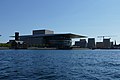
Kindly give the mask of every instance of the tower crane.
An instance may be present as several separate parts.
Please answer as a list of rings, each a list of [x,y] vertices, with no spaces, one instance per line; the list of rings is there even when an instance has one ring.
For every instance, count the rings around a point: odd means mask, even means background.
[[[111,36],[97,36],[97,38],[103,38],[104,40],[105,37],[113,37]],[[108,38],[110,39],[112,38]]]
[[[116,35],[111,36],[97,36],[97,38],[102,38],[104,41],[105,37],[107,37],[109,39],[111,39],[111,37],[116,37]]]

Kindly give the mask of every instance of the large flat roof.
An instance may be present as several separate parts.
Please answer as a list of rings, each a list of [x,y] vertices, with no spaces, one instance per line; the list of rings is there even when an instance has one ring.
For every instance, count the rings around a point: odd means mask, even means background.
[[[59,36],[72,38],[86,38],[88,36],[84,36],[75,34],[69,33],[65,33],[67,34],[45,34],[33,35],[23,35],[19,37],[54,37]]]

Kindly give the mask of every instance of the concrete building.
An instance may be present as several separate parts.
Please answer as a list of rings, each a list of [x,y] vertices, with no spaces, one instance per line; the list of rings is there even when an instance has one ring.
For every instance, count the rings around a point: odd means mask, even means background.
[[[94,48],[95,48],[95,38],[88,38],[88,42],[87,47],[91,49]]]
[[[19,36],[20,40],[21,41],[25,42],[29,47],[33,47],[31,46],[38,47],[53,47],[61,49],[62,47],[62,49],[67,48],[71,48],[72,42],[72,38],[82,38],[87,36],[83,36],[70,33],[60,34],[54,34],[54,31],[48,30],[33,30],[33,34],[31,35],[25,35]]]
[[[98,49],[102,49],[104,46],[103,42],[96,42],[96,48]]]
[[[46,34],[54,34],[54,31],[48,30],[33,30],[33,35]]]
[[[24,41],[20,41],[19,32],[15,32],[15,40],[9,40],[8,44],[10,44],[12,45],[8,48],[15,49],[27,49],[27,45]]]
[[[103,42],[96,42],[96,48],[99,49],[107,49],[114,48],[113,43],[114,42],[110,42],[110,39],[103,39]]]
[[[114,45],[112,41],[111,44],[111,48],[114,48]]]
[[[75,46],[77,46],[81,48],[86,48],[87,47],[87,43],[86,39],[80,39],[80,41],[75,41]]]
[[[103,48],[111,48],[111,44],[110,39],[103,39]]]

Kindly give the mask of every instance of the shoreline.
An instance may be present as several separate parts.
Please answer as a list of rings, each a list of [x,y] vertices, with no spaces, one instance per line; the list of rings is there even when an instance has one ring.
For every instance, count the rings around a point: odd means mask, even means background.
[[[115,48],[117,49],[95,49],[83,48],[77,48],[67,49],[63,49],[51,48],[43,48],[33,47],[29,47],[26,49],[21,49],[23,48],[19,49],[11,49],[8,47],[0,47],[0,50],[120,50],[120,49]]]

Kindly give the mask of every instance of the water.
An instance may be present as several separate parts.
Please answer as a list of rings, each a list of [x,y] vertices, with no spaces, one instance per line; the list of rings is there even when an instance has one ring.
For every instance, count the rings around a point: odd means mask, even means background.
[[[0,80],[120,80],[120,50],[0,50]]]

